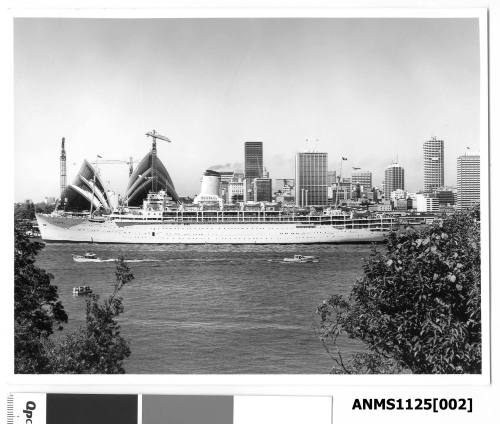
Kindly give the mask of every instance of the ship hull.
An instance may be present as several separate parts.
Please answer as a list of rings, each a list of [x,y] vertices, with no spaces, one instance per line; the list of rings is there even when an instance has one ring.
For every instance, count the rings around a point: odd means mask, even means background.
[[[104,243],[149,244],[300,244],[323,243],[359,243],[380,242],[384,241],[387,233],[373,229],[338,228],[331,225],[305,225],[298,223],[215,223],[210,224],[198,223],[131,223],[108,220],[97,222],[82,218],[55,217],[46,215],[37,215],[38,223],[43,241],[52,242],[81,242]]]

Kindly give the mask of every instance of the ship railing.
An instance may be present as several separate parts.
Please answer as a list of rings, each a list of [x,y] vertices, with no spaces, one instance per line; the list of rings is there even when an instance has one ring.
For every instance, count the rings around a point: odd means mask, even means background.
[[[248,223],[270,224],[277,223],[302,224],[315,225],[330,225],[337,228],[350,229],[389,229],[396,225],[396,221],[392,218],[383,217],[379,218],[351,218],[335,216],[315,216],[311,217],[305,216],[276,215],[272,216],[254,216],[232,215],[228,216],[220,215],[212,216],[190,215],[186,216],[181,213],[169,213],[159,217],[140,217],[131,215],[127,216],[125,215],[113,216],[121,221],[136,222],[183,223],[195,223],[214,224],[225,223],[229,224]]]
[[[179,223],[193,223],[216,224],[225,223],[229,224],[248,223],[270,224],[277,223],[320,225],[330,225],[336,228],[343,229],[355,229],[388,230],[395,229],[403,225],[420,225],[427,224],[426,218],[418,217],[406,217],[404,219],[397,219],[391,216],[367,217],[352,218],[343,216],[309,216],[290,214],[242,214],[244,213],[226,215],[221,213],[207,214],[185,214],[177,212],[169,212],[159,216],[139,216],[134,214],[126,215],[112,215],[112,218],[130,222],[140,222]]]

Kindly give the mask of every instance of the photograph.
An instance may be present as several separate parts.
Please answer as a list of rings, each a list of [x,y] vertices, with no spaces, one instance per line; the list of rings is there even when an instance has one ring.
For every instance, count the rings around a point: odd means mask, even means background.
[[[488,142],[484,127],[488,112],[484,89],[484,20],[473,14],[441,16],[307,17],[15,17],[13,25],[14,173],[14,286],[13,370],[15,374],[342,375],[484,374],[490,371],[483,355],[489,334],[484,332],[489,310],[481,310],[489,280],[484,278],[489,243]]]

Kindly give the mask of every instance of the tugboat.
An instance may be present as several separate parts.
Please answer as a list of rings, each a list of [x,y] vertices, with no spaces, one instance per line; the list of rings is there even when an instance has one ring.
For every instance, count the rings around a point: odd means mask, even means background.
[[[79,286],[73,288],[73,295],[84,295],[91,294],[92,292],[92,288],[91,290],[90,286]]]
[[[73,255],[73,260],[76,262],[100,262],[101,260],[95,253],[87,252],[83,255]]]
[[[316,256],[295,255],[294,255],[294,257],[292,258],[284,258],[283,260],[284,262],[301,263],[315,263],[319,262],[319,258]]]

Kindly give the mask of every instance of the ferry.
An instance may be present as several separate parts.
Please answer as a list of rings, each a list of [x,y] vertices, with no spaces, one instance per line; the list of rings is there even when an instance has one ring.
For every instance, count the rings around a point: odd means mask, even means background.
[[[73,255],[73,260],[76,262],[100,262],[101,260],[95,253],[87,252],[83,255]]]
[[[333,209],[328,209],[318,212],[312,209],[302,210],[281,208],[264,204],[249,205],[245,204],[225,206],[186,205],[175,202],[163,191],[148,194],[141,207],[121,206],[110,213],[96,218],[90,215],[55,212],[51,214],[37,214],[36,216],[42,239],[48,242],[134,243],[145,244],[294,244],[383,242],[390,231],[398,227],[398,218],[379,214],[359,217]]]
[[[284,258],[283,262],[298,263],[315,263],[319,262],[319,258],[316,256],[314,256],[294,255],[294,257],[292,258]]]

